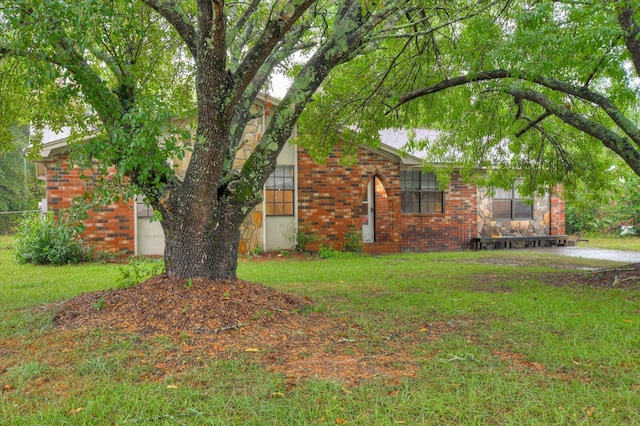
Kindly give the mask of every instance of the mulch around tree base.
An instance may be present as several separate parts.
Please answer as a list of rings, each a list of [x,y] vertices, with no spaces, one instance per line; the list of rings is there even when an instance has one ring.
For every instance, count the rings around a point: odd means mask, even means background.
[[[359,338],[354,338],[360,331],[346,320],[333,318],[316,311],[312,302],[302,297],[277,291],[259,284],[243,281],[230,282],[195,279],[188,281],[161,275],[127,289],[82,294],[63,304],[53,320],[59,329],[115,329],[149,337],[161,335],[171,337],[186,352],[198,351],[213,359],[234,359],[247,356],[269,369],[284,373],[287,377],[295,380],[312,377],[341,380],[346,383],[354,384],[376,377],[412,376],[417,370],[414,360],[406,354],[400,341],[389,340],[381,353],[366,353],[358,347]],[[453,331],[454,326],[446,324],[432,324],[429,331],[434,335]],[[168,374],[187,367],[183,364],[173,365],[168,361],[163,366]]]

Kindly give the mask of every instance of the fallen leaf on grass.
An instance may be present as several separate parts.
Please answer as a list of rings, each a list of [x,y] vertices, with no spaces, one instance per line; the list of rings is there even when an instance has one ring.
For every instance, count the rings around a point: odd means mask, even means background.
[[[84,411],[84,407],[80,407],[70,410],[69,414],[72,415],[78,414],[79,413],[83,411]]]
[[[245,352],[259,352],[259,349],[255,348],[247,348],[246,347]]]
[[[588,408],[584,407],[583,410],[586,410],[586,417],[590,417],[593,416],[594,412],[595,412],[596,408],[595,406],[592,406],[587,409]]]
[[[626,323],[632,323],[633,321],[628,319],[624,319],[622,320]]]
[[[14,387],[8,384],[5,384],[2,389],[4,390],[2,391],[9,391],[14,389]]]
[[[344,420],[339,417],[337,418],[336,419],[336,424],[346,424],[349,422],[346,420]]]
[[[180,388],[176,385],[167,385],[166,388],[169,389],[177,389]]]

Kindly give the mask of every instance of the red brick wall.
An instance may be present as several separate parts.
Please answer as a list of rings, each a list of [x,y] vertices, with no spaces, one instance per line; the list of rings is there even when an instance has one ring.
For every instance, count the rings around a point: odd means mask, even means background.
[[[83,222],[86,230],[81,236],[98,251],[113,251],[129,253],[133,253],[135,249],[135,234],[134,201],[125,204],[121,202],[97,209],[88,210],[89,218]],[[45,163],[46,171],[46,189],[48,205],[48,209],[58,215],[71,205],[73,199],[83,195],[86,190],[94,185],[91,176],[91,171],[69,166],[66,155],[60,155]],[[80,175],[86,175],[88,179],[82,179]]]
[[[470,248],[470,239],[477,236],[477,192],[475,186],[463,183],[459,174],[453,173],[450,184],[444,191],[444,213],[438,214],[402,214],[402,242],[401,247],[402,251],[413,251],[417,252],[434,251],[445,251],[464,250]]]
[[[551,192],[550,203],[550,210],[551,214],[550,221],[550,235],[565,235],[565,200],[561,197],[562,187],[557,187]]]
[[[399,223],[399,192],[392,188],[399,188],[399,165],[383,157],[363,148],[358,149],[358,164],[346,167],[340,164],[337,150],[330,156],[325,164],[317,164],[304,149],[298,147],[298,216],[300,232],[305,232],[321,238],[308,248],[316,251],[320,246],[331,247],[340,251],[344,245],[344,235],[353,229],[361,232],[362,224],[362,203],[369,180],[375,175],[379,176],[381,183],[385,188],[388,204],[385,211],[380,210],[375,213],[379,225],[385,226],[375,242],[365,245],[366,252],[394,252],[399,250],[400,229],[390,225]]]
[[[299,230],[316,236],[321,239],[308,248],[316,251],[321,245],[339,250],[343,248],[344,241],[343,236],[352,227],[361,230],[362,204],[368,183],[372,176],[377,176],[379,180],[376,203],[376,242],[364,244],[365,251],[371,253],[410,251],[462,250],[470,248],[470,238],[477,236],[477,192],[475,186],[463,184],[458,173],[453,176],[450,185],[445,191],[445,212],[441,214],[401,214],[400,173],[400,164],[364,148],[359,148],[356,165],[347,167],[340,164],[338,150],[328,159],[326,164],[316,164],[304,149],[299,148],[298,167]]]

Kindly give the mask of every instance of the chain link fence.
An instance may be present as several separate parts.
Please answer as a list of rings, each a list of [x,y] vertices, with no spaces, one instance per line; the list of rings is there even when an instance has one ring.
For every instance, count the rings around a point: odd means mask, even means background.
[[[23,218],[23,217],[31,215],[42,214],[40,210],[29,210],[25,211],[0,212],[0,235],[11,235],[15,234],[18,225]]]

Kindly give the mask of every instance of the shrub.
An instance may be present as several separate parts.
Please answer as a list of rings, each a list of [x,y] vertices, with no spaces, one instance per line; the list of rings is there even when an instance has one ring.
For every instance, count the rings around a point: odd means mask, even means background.
[[[307,226],[303,229],[294,229],[294,234],[291,238],[291,242],[295,243],[295,247],[296,251],[300,252],[304,252],[308,251],[308,245],[319,240],[318,236],[308,231]]]
[[[322,258],[327,259],[332,258],[336,258],[340,256],[340,252],[335,250],[330,246],[331,247],[320,246],[318,251],[318,255]]]
[[[348,232],[343,235],[344,239],[344,252],[363,253],[362,234],[361,230],[356,229],[355,227],[351,226]]]
[[[568,204],[565,211],[566,219],[566,232],[570,234],[596,234],[604,228],[602,221],[598,216],[596,209],[592,208],[591,209],[578,207]]]
[[[76,235],[76,231],[65,223],[56,219],[51,212],[45,216],[35,215],[25,216],[18,226],[16,237],[16,258],[19,263],[50,264],[58,265],[78,262],[85,259],[87,253],[83,248]]]
[[[318,252],[318,256],[324,259],[346,259],[357,258],[363,256],[363,253],[353,252],[341,251],[333,249],[330,245],[329,247],[320,246]]]
[[[128,265],[119,268],[119,276],[117,280],[118,288],[128,288],[147,280],[152,277],[160,274],[164,272],[164,263],[162,259],[154,259],[142,256],[135,256],[130,258]]]

